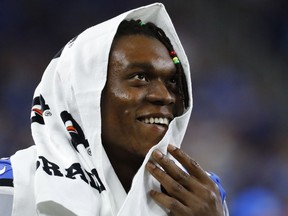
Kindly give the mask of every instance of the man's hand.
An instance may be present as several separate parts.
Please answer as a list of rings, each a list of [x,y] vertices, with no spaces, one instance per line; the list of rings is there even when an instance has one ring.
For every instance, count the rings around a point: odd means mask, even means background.
[[[170,159],[159,151],[155,150],[152,155],[156,163],[160,165],[162,169],[155,165],[153,162],[149,161],[146,166],[148,170],[160,183],[166,191],[160,192],[152,190],[150,193],[151,196],[156,202],[170,210],[170,215],[177,216],[223,216],[223,207],[218,187],[211,179],[207,173],[201,168],[197,162],[192,159],[183,151],[171,145],[168,146],[168,151],[174,158],[178,160],[187,171],[187,173],[177,166],[174,161]]]

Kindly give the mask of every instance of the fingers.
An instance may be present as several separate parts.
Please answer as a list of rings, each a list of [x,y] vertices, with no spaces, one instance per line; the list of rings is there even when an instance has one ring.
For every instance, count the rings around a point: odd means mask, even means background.
[[[209,213],[218,212],[216,215],[220,215],[222,207],[219,197],[219,192],[215,183],[211,180],[209,176],[199,165],[196,161],[195,161],[183,151],[169,144],[168,151],[188,172],[186,172],[167,156],[163,154],[158,150],[156,150],[152,153],[155,163],[149,161],[146,166],[149,172],[156,178],[168,193],[162,192],[151,191],[151,195],[154,200],[170,210],[171,215],[191,215],[197,213],[194,215],[212,215]]]
[[[170,196],[174,197],[184,203],[186,203],[187,199],[187,198],[189,195],[187,190],[186,189],[186,188],[176,181],[169,175],[164,171],[151,162],[148,162],[147,164],[147,168],[152,175],[161,183],[169,195]]]
[[[162,206],[170,210],[170,214],[168,215],[175,215],[180,216],[191,215],[191,208],[188,207],[188,203],[196,203],[197,201],[196,199],[195,201],[193,196],[189,196],[189,192],[180,184],[168,175],[161,169],[151,162],[148,162],[146,167],[150,172],[163,186],[167,191],[169,195],[166,195],[165,193],[154,191],[155,190],[150,191],[150,194],[153,199]]]
[[[162,193],[152,190],[150,193],[151,197],[157,202],[171,211],[169,215],[191,215],[191,210],[187,207],[177,200]]]
[[[160,174],[156,177],[157,172],[153,171],[156,172],[154,176],[157,180],[161,182],[162,178],[167,181],[167,175],[165,174],[168,174],[168,179],[170,178],[176,181],[174,184],[178,184],[182,186],[188,190],[188,191],[192,191],[194,187],[195,188],[201,187],[195,178],[187,173],[182,169],[181,169],[176,165],[174,161],[169,158],[161,153],[161,152],[157,150],[152,153],[152,155],[155,160],[165,171],[165,172],[159,170]],[[180,186],[176,185],[174,190],[179,190]],[[163,185],[166,190],[169,190],[169,188],[166,188],[164,184]]]
[[[190,175],[195,177],[196,178],[200,181],[204,183],[211,182],[211,181],[208,175],[207,174],[197,162],[190,157],[190,156],[180,149],[170,144],[169,143],[167,151],[176,159],[180,162]]]
[[[185,152],[178,148],[170,144],[169,143],[167,151],[176,159],[178,160],[191,176],[195,177],[195,178],[199,184],[200,183],[202,187],[198,187],[198,194],[201,193],[205,193],[203,192],[208,190],[205,189],[213,190],[212,191],[217,194],[220,193],[217,186],[211,179],[204,169],[203,171],[201,166],[187,154]],[[191,186],[195,189],[195,184]],[[208,193],[210,197],[210,193],[208,192]],[[193,191],[196,192],[197,194],[197,191]]]

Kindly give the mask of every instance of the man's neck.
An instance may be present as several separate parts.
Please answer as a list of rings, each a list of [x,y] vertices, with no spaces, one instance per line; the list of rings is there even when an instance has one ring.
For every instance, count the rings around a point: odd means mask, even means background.
[[[119,148],[120,149],[110,148],[104,145],[104,148],[107,154],[112,166],[120,181],[122,185],[127,193],[130,190],[133,178],[138,170],[142,164],[144,160],[144,158],[136,155],[132,153]]]

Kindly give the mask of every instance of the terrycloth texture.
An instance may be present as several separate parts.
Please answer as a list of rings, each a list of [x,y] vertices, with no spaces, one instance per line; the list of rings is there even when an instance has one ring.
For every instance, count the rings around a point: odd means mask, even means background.
[[[189,120],[192,104],[190,73],[187,58],[170,19],[162,4],[157,3],[126,12],[105,22],[88,29],[69,42],[59,54],[51,62],[47,68],[38,87],[35,92],[31,117],[32,121],[32,132],[35,143],[31,148],[17,152],[11,159],[14,173],[14,197],[13,216],[54,215],[113,216],[111,215],[126,216],[144,215],[155,216],[167,215],[167,213],[152,200],[147,193],[153,188],[159,191],[159,185],[146,170],[144,166],[150,158],[152,150],[158,148],[165,153],[168,144],[171,143],[179,147],[182,141]],[[131,190],[126,194],[111,165],[101,143],[101,123],[100,104],[101,92],[106,82],[108,58],[111,44],[119,23],[125,19],[140,19],[146,22],[150,21],[162,28],[170,39],[184,68],[189,90],[190,101],[189,108],[182,116],[175,119],[171,122],[169,129],[162,141],[151,149],[147,155],[141,167],[134,178]]]

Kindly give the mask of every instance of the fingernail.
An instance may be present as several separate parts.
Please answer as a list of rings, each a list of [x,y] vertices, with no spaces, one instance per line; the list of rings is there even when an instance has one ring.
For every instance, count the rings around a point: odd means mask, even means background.
[[[154,158],[159,159],[163,157],[162,151],[161,153],[159,150],[154,150],[153,154]]]
[[[151,190],[150,193],[151,196],[153,196],[157,194],[157,192],[155,190]]]
[[[155,169],[156,168],[155,164],[150,161],[147,163],[147,167],[151,169]]]
[[[168,150],[172,151],[176,150],[176,147],[173,145],[169,144],[168,146]]]

